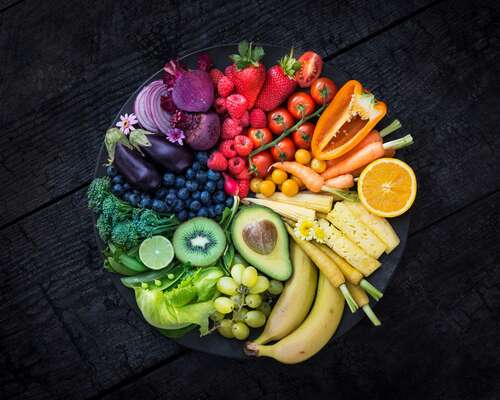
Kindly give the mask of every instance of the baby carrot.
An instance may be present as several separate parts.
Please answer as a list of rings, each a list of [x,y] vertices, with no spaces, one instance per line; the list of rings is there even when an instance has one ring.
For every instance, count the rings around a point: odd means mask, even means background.
[[[350,174],[343,174],[325,181],[325,185],[332,188],[341,189],[346,189],[351,187],[354,186],[354,180],[352,175]]]
[[[408,135],[404,137],[384,144],[379,142],[375,142],[368,145],[337,164],[330,167],[320,175],[325,179],[329,179],[343,174],[350,173],[361,167],[362,167],[379,158],[384,157],[386,149],[392,148],[395,150],[405,147],[413,143],[413,139],[411,135]]]

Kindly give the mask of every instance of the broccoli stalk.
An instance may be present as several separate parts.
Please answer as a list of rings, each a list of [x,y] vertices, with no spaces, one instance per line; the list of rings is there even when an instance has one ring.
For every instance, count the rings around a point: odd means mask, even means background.
[[[149,237],[156,234],[167,234],[173,231],[178,226],[178,222],[174,215],[171,215],[167,217],[162,217],[158,214],[152,210],[144,209],[140,214],[136,215],[133,221],[135,227],[138,234],[143,237]]]

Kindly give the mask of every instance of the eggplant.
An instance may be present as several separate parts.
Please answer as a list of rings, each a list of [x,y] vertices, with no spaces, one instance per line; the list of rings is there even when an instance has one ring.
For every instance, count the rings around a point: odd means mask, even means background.
[[[130,142],[135,148],[139,150],[148,158],[155,163],[175,173],[183,173],[192,165],[194,156],[193,152],[188,147],[181,146],[170,142],[163,136],[157,134],[153,134],[143,130],[137,129],[130,134]]]

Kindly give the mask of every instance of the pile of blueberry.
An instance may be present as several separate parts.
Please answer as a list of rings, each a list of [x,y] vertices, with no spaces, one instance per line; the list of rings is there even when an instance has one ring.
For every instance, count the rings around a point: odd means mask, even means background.
[[[153,192],[142,192],[131,187],[117,171],[113,166],[107,167],[107,174],[112,180],[113,184],[112,189],[113,193],[135,207],[150,208],[158,212],[167,214],[174,213],[181,222],[196,217],[220,218],[225,207],[231,207],[233,203],[233,197],[227,195],[224,190],[224,178],[220,173],[207,168],[208,152],[197,152],[192,166],[183,174],[174,174],[168,171],[163,175],[161,186]]]

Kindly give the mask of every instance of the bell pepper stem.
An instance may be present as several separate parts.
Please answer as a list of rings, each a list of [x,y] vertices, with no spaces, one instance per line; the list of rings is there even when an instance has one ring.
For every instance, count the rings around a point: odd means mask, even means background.
[[[393,122],[381,130],[379,133],[382,138],[388,135],[401,128],[402,126],[399,120],[397,119],[396,118]]]
[[[365,290],[371,297],[378,301],[379,299],[383,297],[383,293],[380,291],[368,281],[364,278],[359,282],[359,286]]]
[[[362,306],[362,309],[370,320],[374,326],[379,326],[381,325],[381,321],[378,318],[369,304],[365,304],[367,305]]]
[[[391,149],[397,150],[401,149],[410,145],[414,143],[413,138],[411,135],[407,135],[403,137],[383,144],[383,148],[386,149],[393,148]]]
[[[351,312],[354,313],[358,308],[358,306],[348,289],[345,283],[341,285],[340,284],[339,288],[346,301]]]

